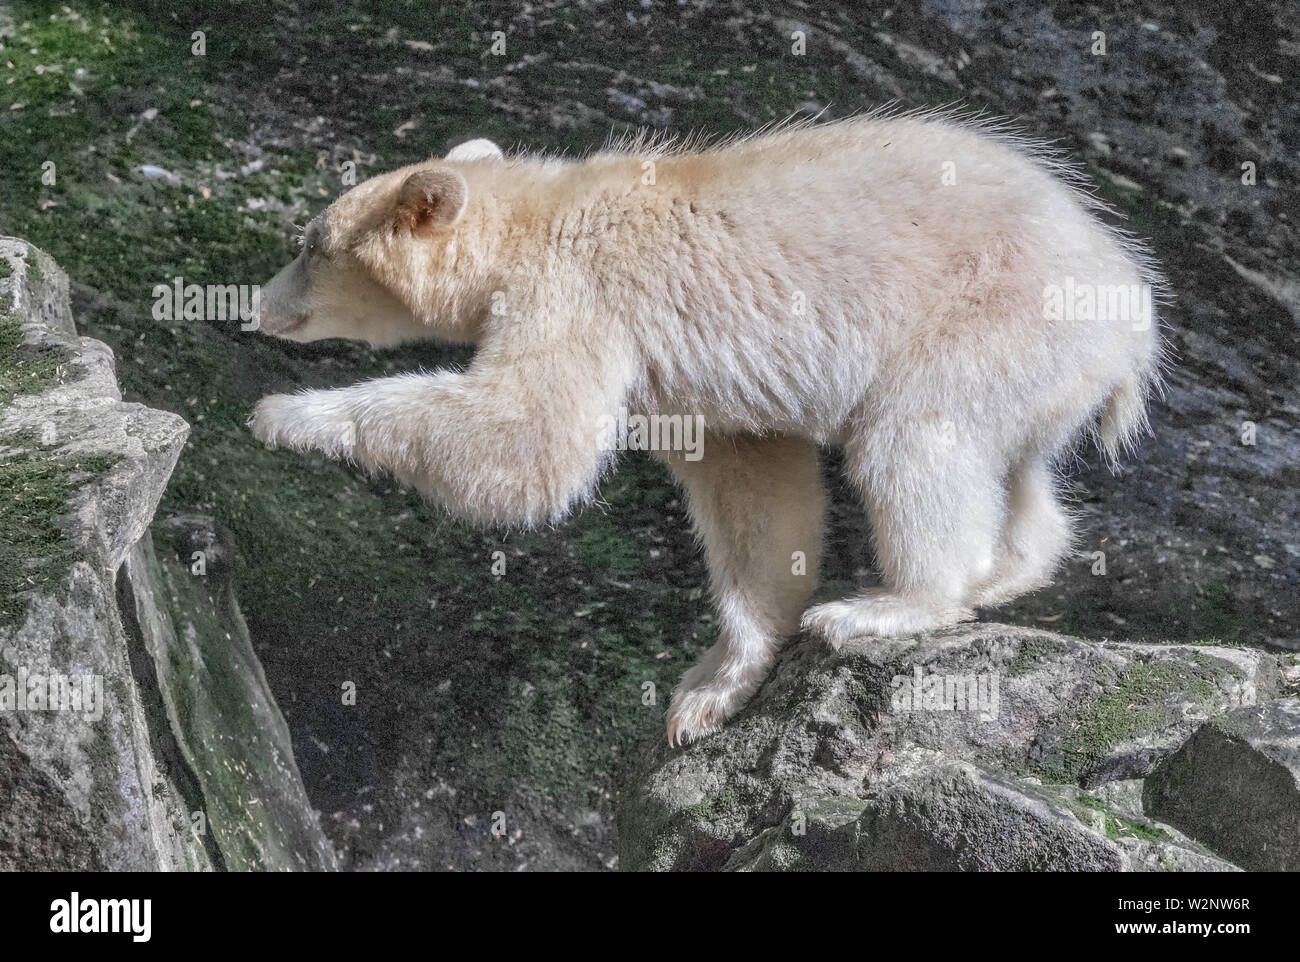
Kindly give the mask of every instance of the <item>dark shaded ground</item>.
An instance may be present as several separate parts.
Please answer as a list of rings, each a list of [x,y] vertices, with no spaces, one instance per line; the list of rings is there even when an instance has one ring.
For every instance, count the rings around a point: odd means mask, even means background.
[[[583,3],[500,4],[216,2],[181,13],[167,5],[129,0],[107,7],[11,3],[7,96],[0,105],[0,166],[34,173],[0,194],[0,229],[42,245],[83,285],[78,300],[86,330],[114,345],[128,396],[184,414],[196,428],[169,490],[167,509],[211,512],[231,527],[242,551],[238,589],[259,654],[292,731],[303,777],[334,841],[354,868],[594,868],[613,865],[611,777],[641,738],[659,738],[670,685],[712,635],[699,562],[677,496],[654,463],[633,459],[601,489],[604,502],[554,531],[506,536],[469,531],[383,481],[256,446],[242,424],[257,396],[301,385],[328,385],[456,359],[435,346],[380,352],[338,343],[296,349],[216,326],[151,319],[152,287],[179,274],[202,283],[260,283],[289,255],[292,230],[339,193],[341,163],[355,161],[360,177],[419,159],[475,134],[537,150],[586,151],[629,124],[724,133],[823,108],[834,117],[896,99],[908,107],[955,102],[1008,115],[1077,156],[1137,233],[1150,237],[1178,300],[1167,316],[1176,357],[1151,438],[1116,478],[1087,449],[1068,467],[1080,516],[1080,555],[1050,587],[995,615],[1090,637],[1300,644],[1297,362],[1297,192],[1298,4],[1101,4],[1048,11],[1028,2],[899,4]],[[872,559],[860,512],[839,489],[823,594],[833,597],[864,577]],[[59,164],[55,186],[38,182],[45,159]],[[192,31],[206,30],[207,55],[191,55]],[[491,576],[493,551],[506,551],[507,575]],[[1093,576],[1092,550],[1106,551],[1107,575]],[[807,55],[790,54],[794,30],[806,32]],[[1094,30],[1106,32],[1107,55],[1091,55]],[[357,705],[342,705],[341,684],[357,683]],[[1244,420],[1258,425],[1253,447],[1239,442]],[[506,838],[489,833],[495,811],[505,812]],[[642,682],[658,686],[658,704],[642,705]],[[1256,164],[1257,185],[1241,183],[1244,161]],[[139,172],[144,163],[165,168],[176,180]],[[490,52],[496,30],[505,33],[505,54]]]

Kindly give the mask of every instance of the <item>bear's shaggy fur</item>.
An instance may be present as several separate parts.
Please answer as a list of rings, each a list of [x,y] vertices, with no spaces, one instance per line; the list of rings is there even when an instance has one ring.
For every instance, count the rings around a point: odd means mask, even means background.
[[[619,412],[704,419],[703,457],[659,452],[685,490],[709,567],[721,636],[700,663],[684,674],[668,712],[670,740],[697,738],[736,712],[761,683],[781,642],[803,624],[838,645],[857,637],[918,632],[949,625],[1046,583],[1069,547],[1069,520],[1054,492],[1054,459],[1090,430],[1113,460],[1145,425],[1145,402],[1159,369],[1158,277],[1138,244],[1100,223],[1097,204],[1055,155],[1006,131],[945,113],[864,116],[834,123],[785,125],[748,137],[699,148],[637,138],[579,161],[507,156],[480,140],[441,158],[376,177],[343,194],[306,232],[304,251],[262,291],[262,329],[295,340],[342,336],[384,344],[430,336],[478,344],[469,369],[385,378],[342,389],[266,397],[256,406],[251,427],[264,443],[330,455],[393,474],[459,515],[480,522],[530,525],[554,521],[588,498],[613,456],[604,437]],[[872,525],[884,586],[805,610],[816,583],[824,504],[817,445],[839,444]]]

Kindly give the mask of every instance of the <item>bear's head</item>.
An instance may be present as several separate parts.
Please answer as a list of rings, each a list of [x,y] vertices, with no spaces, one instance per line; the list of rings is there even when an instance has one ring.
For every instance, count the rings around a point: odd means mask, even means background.
[[[259,329],[265,333],[300,342],[344,337],[382,345],[424,336],[469,343],[477,339],[481,312],[474,290],[474,266],[482,263],[481,232],[465,229],[466,213],[471,205],[471,182],[482,183],[488,168],[502,163],[502,151],[489,141],[479,140],[460,145],[444,157],[376,176],[347,191],[306,227],[298,256],[260,288]]]

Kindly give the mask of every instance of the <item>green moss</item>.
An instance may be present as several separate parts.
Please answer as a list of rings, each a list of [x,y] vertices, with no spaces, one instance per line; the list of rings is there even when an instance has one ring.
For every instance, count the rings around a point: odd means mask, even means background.
[[[1105,801],[1096,796],[1084,794],[1078,796],[1075,800],[1078,804],[1087,808],[1097,811],[1106,811],[1106,806]]]
[[[37,589],[49,591],[59,589],[73,560],[64,529],[70,494],[85,482],[88,475],[100,475],[111,467],[112,460],[96,456],[77,458],[59,458],[37,450],[25,450],[0,461],[0,623],[15,621],[25,611],[24,594]],[[30,439],[11,437],[0,440],[0,444],[17,445],[31,444]]]
[[[1219,644],[1231,644],[1239,642],[1246,628],[1245,621],[1239,605],[1230,587],[1225,584],[1215,582],[1202,587],[1192,606],[1192,619],[1197,633]]]
[[[80,282],[133,297],[172,276],[195,274],[209,257],[199,245],[213,244],[218,252],[237,250],[246,256],[265,249],[281,232],[278,217],[268,209],[252,211],[229,182],[216,176],[211,159],[220,147],[217,121],[224,121],[227,137],[236,133],[238,118],[207,108],[211,59],[190,55],[189,28],[153,11],[141,16],[108,4],[55,13],[42,3],[19,3],[14,5],[17,37],[7,44],[6,101],[23,105],[5,115],[11,134],[0,139],[0,166],[7,170],[39,170],[47,160],[56,164],[55,184],[43,184],[39,177],[16,178],[0,196],[0,229],[38,244]],[[267,178],[242,178],[237,192],[260,197]],[[151,179],[139,172],[144,164],[165,168],[178,180]],[[32,256],[29,269],[34,283],[41,278],[40,257]],[[142,118],[146,108],[157,111],[152,121]]]
[[[15,453],[0,457],[0,622],[15,621],[26,609],[21,595],[36,589],[53,590],[59,589],[71,563],[69,544],[62,528],[70,494],[90,476],[100,476],[110,470],[116,458],[104,455],[56,455],[42,450],[38,439],[23,434],[0,438],[0,449],[13,448]],[[21,318],[11,314],[0,314],[0,417],[17,396],[38,394],[62,381],[71,356],[68,350],[56,345],[24,345]],[[37,258],[29,259],[29,279]]]
[[[13,268],[8,258],[0,258],[0,278],[6,278],[12,276],[13,272]]]
[[[71,355],[65,349],[53,346],[35,347],[23,344],[22,320],[14,314],[0,314],[0,412],[18,395],[37,394],[59,382],[60,367],[68,361]]]
[[[21,449],[0,460],[0,623],[16,620],[26,608],[20,594],[36,589],[57,586],[66,573],[70,560],[61,522],[67,508],[67,498],[72,486],[72,471],[49,456],[21,448],[32,446],[31,439],[12,436],[0,439],[0,446]],[[0,315],[0,417],[8,404],[20,394],[38,393],[58,381],[59,366],[68,359],[64,351],[22,345],[22,323],[15,315]]]
[[[170,556],[166,544],[157,537],[148,558],[149,578],[176,634],[162,655],[167,661],[158,674],[167,700],[177,717],[179,741],[190,767],[201,784],[209,825],[227,867],[233,870],[280,868],[294,842],[279,835],[290,829],[270,813],[277,800],[274,788],[283,782],[274,742],[253,702],[260,692],[250,688],[249,670],[231,639],[238,617],[227,593],[208,579],[193,576],[185,564],[157,560]]]
[[[601,484],[599,504],[583,512],[577,545],[579,558],[589,569],[593,577],[632,579],[642,574],[649,548],[640,539],[638,529],[651,513],[658,515],[663,504],[677,496],[664,468],[649,457],[636,457],[623,460],[617,473]]]
[[[1116,815],[1109,810],[1104,800],[1095,796],[1083,794],[1072,801],[1067,800],[1067,805],[1087,824],[1094,825],[1094,818],[1089,817],[1087,811],[1100,813],[1101,830],[1108,838],[1115,839],[1130,837],[1152,842],[1168,841],[1170,837],[1165,831],[1151,824]]]
[[[1021,641],[1011,662],[1007,669],[1008,676],[1014,677],[1029,673],[1046,657],[1055,653],[1061,649],[1059,644],[1039,639],[1027,639]]]
[[[853,821],[860,817],[868,803],[859,798],[846,796],[844,797],[828,797],[820,800],[806,811],[809,821],[838,826],[848,821]]]
[[[591,568],[619,579],[637,576],[641,568],[642,550],[636,542],[627,536],[607,514],[593,514],[582,531],[578,543],[579,557]]]
[[[739,799],[734,789],[728,787],[714,798],[705,800],[686,807],[681,812],[691,820],[698,823],[711,823],[735,813],[739,808]]]
[[[29,247],[27,250],[27,278],[30,284],[35,285],[41,285],[44,281],[44,269],[42,263],[42,258],[40,254],[35,248]]]
[[[1083,709],[1058,745],[1032,772],[1049,784],[1076,783],[1088,775],[1102,761],[1113,746],[1142,735],[1158,731],[1177,721],[1176,695],[1183,693],[1195,702],[1208,705],[1213,703],[1218,691],[1218,678],[1227,668],[1199,655],[1190,664],[1170,659],[1146,658],[1135,660],[1102,695]]]
[[[579,799],[606,779],[625,750],[644,739],[661,737],[666,702],[683,660],[668,661],[662,657],[667,647],[662,626],[675,620],[661,610],[642,622],[599,627],[580,642],[567,640],[568,630],[563,620],[539,620],[532,626],[519,626],[524,633],[511,636],[530,649],[522,665],[514,669],[504,718],[498,737],[495,776],[527,780],[559,798]],[[653,682],[657,693],[656,705],[644,704],[644,682]],[[694,658],[698,647],[690,645],[683,659]]]
[[[713,814],[712,804],[706,800],[687,806],[682,809],[682,814],[693,821],[702,822],[707,822],[712,820]]]
[[[511,706],[500,734],[502,749],[512,771],[553,793],[577,795],[585,791],[594,762],[593,741],[587,738],[582,715],[574,703],[569,683],[548,665],[538,665],[546,673],[533,682],[515,682],[511,688]]]
[[[1151,842],[1168,841],[1171,837],[1160,828],[1145,823],[1115,818],[1109,818],[1107,824],[1107,834],[1114,838],[1129,836],[1136,837]]]

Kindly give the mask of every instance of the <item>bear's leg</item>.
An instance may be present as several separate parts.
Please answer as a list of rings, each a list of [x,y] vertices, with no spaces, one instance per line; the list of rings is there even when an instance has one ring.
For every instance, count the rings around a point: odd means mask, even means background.
[[[993,576],[998,535],[1001,530],[1005,497],[1000,460],[979,444],[958,441],[929,425],[910,423],[851,437],[845,447],[847,469],[860,488],[872,524],[876,551],[884,584],[857,597],[815,606],[803,615],[803,628],[820,633],[836,647],[861,636],[892,636],[936,629],[974,618],[968,600],[973,589]]]
[[[719,638],[699,663],[684,673],[673,695],[668,716],[669,743],[685,743],[719,726],[749,699],[766,675],[781,643],[798,629],[799,617],[815,586],[821,551],[824,499],[816,448],[811,442],[793,437],[727,437],[708,433],[700,461],[686,461],[679,452],[664,456],[675,476],[685,489],[690,511],[705,552],[719,627]]]
[[[534,524],[560,519],[576,503],[588,496],[610,455],[597,446],[598,419],[607,412],[611,391],[596,377],[571,376],[567,381],[477,365],[471,371],[387,377],[337,389],[268,396],[257,403],[250,422],[254,435],[269,446],[321,452],[329,457],[349,460],[371,471],[387,471],[445,506],[451,512],[479,523]]]
[[[1021,461],[1008,476],[1008,510],[1000,541],[993,576],[975,591],[970,604],[977,606],[996,606],[1048,583],[1056,566],[1069,549],[1071,538],[1070,518],[1059,502],[1054,491],[1052,471],[1046,458],[1036,454]]]

